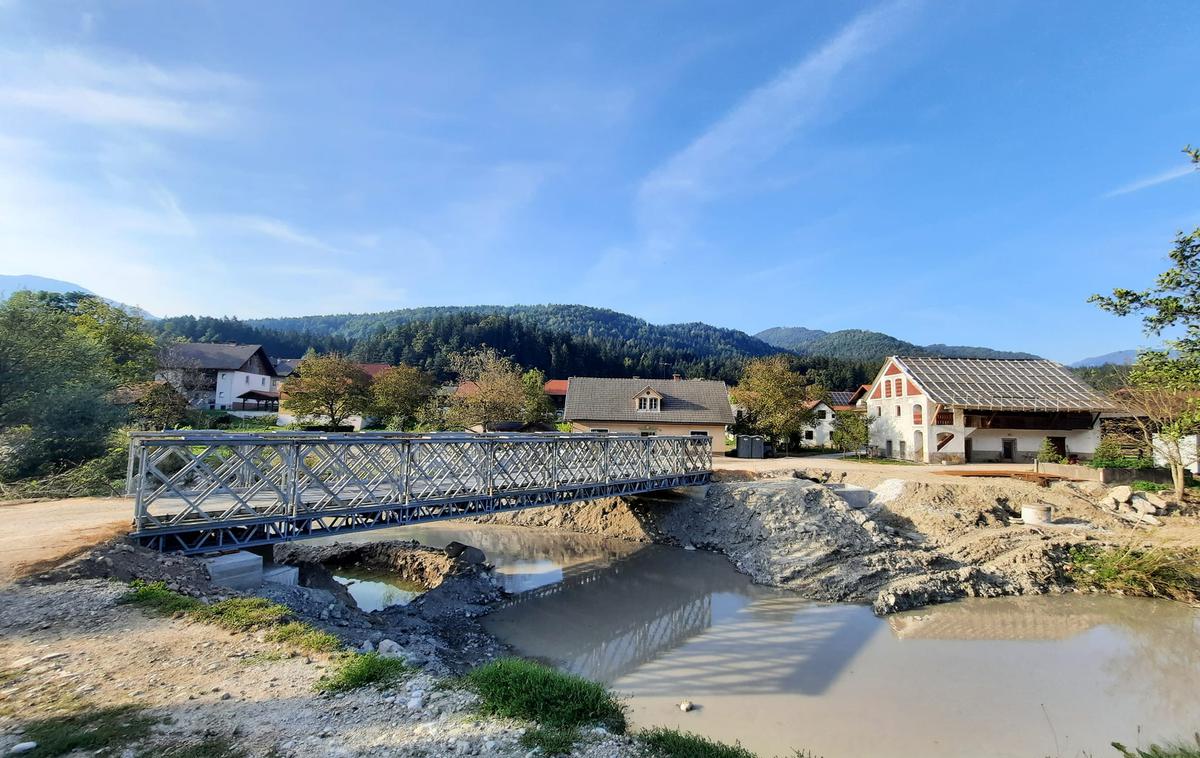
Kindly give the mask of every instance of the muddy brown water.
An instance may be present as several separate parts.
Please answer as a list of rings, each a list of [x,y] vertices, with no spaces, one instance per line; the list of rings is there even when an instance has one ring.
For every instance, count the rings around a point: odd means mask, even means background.
[[[1087,595],[967,600],[878,619],[863,605],[813,603],[786,591],[753,585],[721,556],[702,552],[506,527],[457,528],[422,526],[358,535],[357,539],[416,539],[435,548],[455,540],[482,548],[515,598],[486,619],[487,628],[521,654],[609,684],[626,698],[634,726],[667,725],[742,745],[764,756],[789,755],[798,748],[829,758],[865,756],[1116,756],[1111,741],[1134,745],[1185,737],[1200,729],[1200,610],[1167,601]],[[687,698],[699,709],[684,714],[675,705]]]

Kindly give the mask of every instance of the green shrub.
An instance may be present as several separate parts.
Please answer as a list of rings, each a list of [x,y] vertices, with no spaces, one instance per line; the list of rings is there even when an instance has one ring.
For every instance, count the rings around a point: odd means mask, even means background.
[[[756,758],[755,754],[737,744],[732,746],[709,739],[696,734],[662,727],[658,727],[638,733],[637,738],[656,758]]]
[[[1088,465],[1094,468],[1119,468],[1123,469],[1154,468],[1154,461],[1148,457],[1129,456],[1117,442],[1110,437],[1104,437],[1097,446]]]
[[[1070,564],[1066,567],[1071,580],[1078,586],[1131,595],[1167,598],[1189,602],[1200,600],[1200,549],[1190,549],[1078,546],[1070,550]]]
[[[480,696],[480,711],[488,715],[534,721],[543,726],[564,729],[597,724],[615,733],[625,733],[626,725],[624,707],[609,690],[599,684],[577,676],[560,672],[548,666],[517,658],[504,658],[477,667],[466,675],[465,683]]]
[[[414,670],[401,659],[385,657],[373,652],[367,653],[346,653],[338,659],[333,670],[320,678],[316,685],[316,690],[323,692],[344,692],[370,685],[383,685],[400,679]]]
[[[66,715],[45,718],[25,723],[22,739],[35,742],[39,746],[25,755],[37,758],[67,755],[77,751],[96,752],[113,750],[145,739],[150,736],[152,728],[160,720],[146,715],[136,706],[126,705],[82,711]]]
[[[1058,453],[1057,449],[1048,436],[1042,442],[1036,457],[1039,462],[1056,464],[1064,462],[1064,457]]]
[[[1152,745],[1147,748],[1130,749],[1119,743],[1113,741],[1112,746],[1118,750],[1124,758],[1200,758],[1200,733],[1196,733],[1193,742],[1174,742],[1161,745]]]
[[[1141,480],[1135,480],[1130,485],[1132,490],[1144,492],[1159,492],[1172,489],[1171,485]]]

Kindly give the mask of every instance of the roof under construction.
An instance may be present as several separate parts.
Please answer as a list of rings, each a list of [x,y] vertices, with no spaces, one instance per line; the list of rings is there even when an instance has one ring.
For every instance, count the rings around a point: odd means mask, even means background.
[[[1044,359],[966,359],[923,357],[896,357],[895,361],[910,374],[931,401],[945,405],[999,411],[1084,411],[1097,412],[1117,410],[1113,402],[1078,379],[1063,365]]]

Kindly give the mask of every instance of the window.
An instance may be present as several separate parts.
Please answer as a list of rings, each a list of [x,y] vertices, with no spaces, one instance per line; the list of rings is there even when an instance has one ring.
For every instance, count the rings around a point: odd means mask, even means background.
[[[895,415],[898,417],[902,416],[902,411],[901,406],[897,405],[896,407],[895,405]]]
[[[809,440],[814,439],[814,432],[811,430],[806,430],[804,433],[804,439]]]
[[[638,410],[648,410],[648,402],[649,398],[645,397],[638,397]]]
[[[652,437],[656,436],[656,432],[652,431],[644,431],[640,432],[640,437]]]
[[[689,432],[690,436],[697,437],[709,437],[708,431],[693,430]]]
[[[609,430],[604,428],[594,428],[589,430],[591,433],[600,434],[607,434]]]
[[[896,396],[899,397],[903,395],[903,388],[902,381],[899,377],[894,380],[894,391]]]
[[[892,394],[892,384],[889,380],[884,382],[885,397],[891,398]]]
[[[248,375],[244,377],[244,383],[248,385],[250,382],[250,376]]]
[[[919,425],[923,423],[923,407],[919,404],[915,404],[912,409],[913,423]]]
[[[660,408],[660,400],[658,397],[648,396],[642,396],[637,399],[637,409],[640,411],[658,412]]]
[[[827,412],[824,410],[818,410],[816,417],[820,420],[825,420],[827,417]]]
[[[218,397],[224,397],[224,392],[222,391],[220,392],[218,392]]]
[[[266,384],[266,378],[265,376],[260,378],[260,386],[265,386]]]
[[[877,413],[876,412],[877,417],[881,417],[882,415],[882,406],[878,406],[876,409]]]

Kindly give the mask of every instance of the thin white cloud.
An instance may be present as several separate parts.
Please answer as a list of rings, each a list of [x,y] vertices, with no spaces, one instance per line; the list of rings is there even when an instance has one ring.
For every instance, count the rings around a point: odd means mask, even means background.
[[[892,2],[857,16],[825,44],[763,85],[755,89],[690,144],[649,174],[639,188],[637,202],[639,219],[652,250],[677,235],[689,221],[693,206],[721,195],[729,186],[743,183],[745,177],[796,138],[799,133],[851,94],[842,80],[851,68],[866,61],[909,24],[914,2]]]
[[[197,67],[163,68],[139,59],[68,49],[55,49],[41,52],[5,52],[0,57],[0,108],[37,114],[93,125],[106,125],[178,132],[211,132],[226,128],[235,121],[234,98],[249,87],[243,80],[230,74]]]
[[[1108,198],[1132,193],[1169,182],[1196,173],[1196,168],[1191,165],[1185,165],[1148,177],[1143,178],[1117,188],[1105,194],[1104,197]]]
[[[270,238],[285,243],[327,252],[343,252],[316,236],[300,230],[287,222],[277,218],[248,214],[234,214],[215,217],[218,224],[235,231],[248,232]]]

